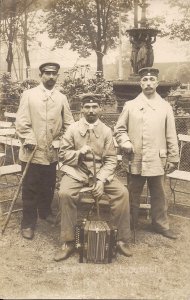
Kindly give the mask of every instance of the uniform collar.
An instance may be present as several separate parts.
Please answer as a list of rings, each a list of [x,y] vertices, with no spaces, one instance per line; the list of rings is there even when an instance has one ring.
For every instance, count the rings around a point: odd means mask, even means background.
[[[52,96],[53,96],[55,89],[55,87],[52,88],[54,89],[50,90],[46,89],[43,84],[44,83],[40,83],[40,85],[39,85],[41,89],[46,96],[47,97],[43,100],[46,101],[48,99],[50,99],[54,102],[55,101]]]
[[[86,133],[90,127],[89,125],[92,125],[92,124],[89,124],[84,117],[82,117],[79,122],[79,130],[81,135],[84,136],[86,135]],[[92,130],[93,130],[94,133],[97,138],[100,136],[98,132],[98,124],[100,123],[99,118],[94,124],[93,122]]]
[[[96,122],[91,124],[92,123],[88,123],[86,119],[84,117],[84,122],[88,127],[90,129],[94,129],[95,125],[96,127],[98,123],[98,119]]]
[[[148,99],[142,92],[139,96],[139,101],[140,99],[139,105],[140,103],[139,108],[141,110],[147,106],[147,105],[154,110],[158,109],[157,108],[158,101],[159,101],[161,97],[160,96],[156,91],[155,96],[155,98],[150,100],[151,99]]]

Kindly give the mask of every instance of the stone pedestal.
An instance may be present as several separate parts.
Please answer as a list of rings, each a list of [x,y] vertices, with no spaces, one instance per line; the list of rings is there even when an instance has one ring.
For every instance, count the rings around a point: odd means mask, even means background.
[[[113,82],[113,90],[117,98],[117,108],[118,112],[121,112],[124,104],[127,100],[128,101],[132,100],[137,97],[140,92],[141,94],[141,89],[139,81],[125,80],[118,80]],[[179,86],[179,82],[177,81],[161,81],[160,80],[159,85],[157,88],[157,92],[159,93],[162,98],[166,98],[168,95],[171,89],[175,89]],[[130,77],[129,75],[129,79],[134,79],[134,76]],[[137,74],[135,78],[138,78]]]

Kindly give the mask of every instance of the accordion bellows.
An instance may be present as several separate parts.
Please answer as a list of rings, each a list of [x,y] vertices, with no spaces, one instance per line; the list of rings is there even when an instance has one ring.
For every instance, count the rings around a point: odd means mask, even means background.
[[[101,220],[94,221],[84,220],[80,223],[76,225],[75,238],[76,247],[79,252],[79,262],[84,263],[111,263],[113,258],[116,256],[117,236],[117,230],[115,227],[111,226],[105,221],[99,221]]]

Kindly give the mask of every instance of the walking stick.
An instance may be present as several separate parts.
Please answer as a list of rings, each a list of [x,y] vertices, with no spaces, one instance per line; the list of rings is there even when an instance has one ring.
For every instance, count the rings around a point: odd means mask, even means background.
[[[22,186],[23,181],[25,177],[31,162],[36,151],[37,147],[36,145],[35,147],[29,158],[29,159],[26,165],[23,173],[18,186],[17,190],[13,199],[10,207],[4,224],[2,230],[2,234],[4,234],[6,227],[10,219],[11,215],[14,205],[15,204],[20,192],[20,190]]]
[[[129,189],[129,193],[131,197],[132,215],[132,219],[133,233],[133,239],[135,244],[136,242],[136,230],[135,217],[134,206],[133,208],[132,204],[134,204],[134,202],[133,193],[131,189]],[[132,153],[128,153],[128,159],[129,175],[129,182],[131,179],[131,165],[132,157]]]
[[[93,158],[93,168],[94,170],[93,181],[95,187],[97,183],[96,172],[96,167],[95,156],[94,152],[92,152]],[[98,197],[93,197],[95,198],[96,206],[98,220],[100,220],[100,212],[99,205],[99,201]]]
[[[93,179],[93,186],[89,188],[89,187],[81,189],[84,191],[92,191],[94,187],[95,187],[97,182],[96,173],[96,168],[95,155],[93,151],[90,153],[92,153],[93,159],[93,172],[94,170]],[[96,209],[98,220],[100,220],[100,216],[99,201],[98,197],[94,197],[95,203],[93,203],[88,213],[87,218],[88,219],[95,206],[96,206]]]
[[[82,189],[82,192],[92,191],[94,187],[95,187],[97,183],[96,172],[96,168],[95,155],[93,151],[91,151],[91,153],[93,157],[93,172],[94,170],[93,179],[93,185],[91,187],[87,187]],[[88,219],[95,206],[96,206],[97,217],[99,221],[100,219],[100,213],[99,202],[99,198],[94,196],[95,203],[93,203],[88,213],[87,218]]]

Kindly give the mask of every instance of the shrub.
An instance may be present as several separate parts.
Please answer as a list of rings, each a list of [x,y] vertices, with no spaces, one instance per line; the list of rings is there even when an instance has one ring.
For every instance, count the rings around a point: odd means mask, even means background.
[[[80,106],[79,97],[81,94],[90,93],[100,94],[102,101],[103,106],[109,105],[114,106],[116,102],[116,99],[114,94],[113,93],[113,87],[112,82],[108,81],[107,81],[101,76],[97,76],[100,74],[96,74],[96,77],[86,79],[82,73],[83,72],[79,72],[79,77],[75,78],[74,70],[72,74],[72,71],[63,81],[60,85],[60,91],[66,95],[70,103],[70,105],[71,109],[78,110]]]
[[[31,79],[27,79],[22,82],[18,81],[13,81],[9,72],[5,73],[4,72],[1,76],[1,93],[2,91],[1,99],[1,103],[7,105],[18,105],[20,97],[24,90],[31,88],[38,85],[39,83],[38,81]]]
[[[62,93],[66,95],[70,103],[71,110],[80,110],[80,106],[79,95],[86,93],[92,93],[99,94],[102,100],[103,108],[108,105],[112,107],[115,105],[116,101],[115,95],[113,93],[113,89],[112,82],[105,80],[98,72],[94,78],[89,78],[87,79],[85,75],[80,72],[80,66],[77,66],[78,76],[77,78],[76,73],[76,67],[70,70],[69,75],[65,77],[65,79],[60,84],[59,89]],[[11,74],[7,72],[2,74],[1,79],[1,84],[2,88],[1,103],[7,105],[19,105],[19,100],[21,95],[24,90],[32,88],[38,85],[39,83],[38,81],[31,79],[27,79],[21,82],[19,81],[13,81],[11,78]],[[83,68],[86,66],[82,66]]]

